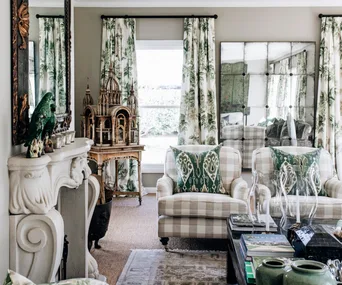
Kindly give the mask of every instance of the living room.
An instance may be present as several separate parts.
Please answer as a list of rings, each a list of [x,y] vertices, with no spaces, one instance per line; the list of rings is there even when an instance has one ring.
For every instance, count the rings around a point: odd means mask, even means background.
[[[162,198],[168,182],[160,180],[164,174],[165,154],[169,147],[181,144],[211,144],[234,149],[233,156],[239,153],[237,177],[246,181],[236,186],[223,182],[225,188],[235,187],[247,195],[256,178],[252,174],[252,151],[267,146],[323,147],[333,158],[334,169],[341,180],[342,174],[337,124],[321,129],[319,122],[324,114],[340,116],[340,104],[334,104],[328,111],[319,105],[328,99],[317,95],[330,85],[320,79],[322,23],[324,19],[340,19],[342,8],[340,1],[209,1],[101,1],[79,0],[67,1],[70,9],[65,9],[65,1],[46,1],[30,0],[28,10],[31,24],[28,35],[23,35],[27,43],[35,41],[36,57],[33,61],[39,60],[39,36],[33,31],[42,16],[69,14],[71,47],[69,51],[70,89],[65,122],[70,126],[62,132],[75,131],[76,138],[88,137],[86,124],[87,114],[84,101],[88,93],[96,104],[106,81],[110,63],[114,63],[114,77],[120,68],[111,59],[104,64],[106,45],[104,37],[104,20],[134,19],[134,40],[136,61],[133,68],[135,74],[126,80],[128,95],[132,87],[133,95],[137,97],[139,109],[138,135],[134,143],[134,126],[129,132],[132,145],[144,145],[144,151],[136,147],[131,149],[138,159],[140,169],[135,176],[134,189],[138,192],[132,197],[114,197],[108,231],[100,241],[101,249],[92,248],[90,252],[95,260],[97,273],[107,277],[108,284],[115,284],[125,270],[131,249],[158,250],[164,251],[165,240],[159,242],[160,238],[170,238],[168,245],[170,249],[227,252],[226,240],[216,236],[206,239],[195,239],[188,233],[170,236],[158,234],[158,210],[169,214],[168,209],[157,208],[156,196]],[[12,33],[13,27],[11,10],[15,1],[18,9],[24,1],[13,0],[1,4],[1,32],[5,42],[1,47],[1,72],[0,83],[4,90],[1,100],[5,106],[1,114],[2,156],[0,178],[3,183],[3,190],[0,195],[0,220],[3,230],[0,240],[0,252],[2,259],[0,266],[0,278],[4,280],[8,268],[13,269],[13,264],[20,264],[20,254],[11,244],[13,228],[19,225],[20,221],[13,222],[16,215],[28,215],[33,208],[26,206],[27,212],[21,212],[12,200],[13,179],[9,174],[23,167],[33,167],[34,162],[18,162],[9,159],[27,150],[22,144],[25,140],[13,141],[13,129],[19,127],[13,120],[13,60]],[[197,141],[189,138],[197,133],[179,134],[180,114],[186,114],[184,94],[187,84],[184,79],[184,61],[185,19],[206,19],[212,28],[211,55],[213,74],[207,84],[214,92],[214,105],[208,101],[204,104],[214,111],[213,127],[210,131],[204,127],[199,133],[213,133],[214,142],[204,136]],[[73,194],[66,191],[58,197],[58,191],[50,203],[51,208],[73,200],[77,209],[87,208]],[[65,204],[63,218],[65,225],[64,233],[73,228],[73,217],[89,223],[89,218],[72,214],[71,208]],[[318,207],[316,216],[328,217],[327,212],[334,212],[328,219],[333,219],[335,224],[342,216],[341,210],[322,210]],[[270,125],[286,130],[287,134],[274,139],[266,131],[272,132]],[[104,191],[96,181],[89,179],[89,194]],[[290,69],[282,71],[276,67],[277,61],[282,63],[286,56],[290,58]],[[242,62],[249,68],[238,72],[225,71]],[[290,129],[290,120],[298,128],[307,129],[296,135],[296,140]],[[335,79],[336,99],[340,100],[340,73]],[[300,71],[299,63],[302,52],[306,59],[305,73]],[[88,170],[82,161],[72,160],[76,169]],[[117,171],[118,165],[110,166],[103,164],[103,172]],[[223,237],[227,236],[226,225],[228,216],[220,220],[220,227],[224,227]],[[73,254],[77,249],[70,248],[69,266],[74,263]],[[97,135],[91,136],[97,146],[103,146]],[[281,126],[270,120],[276,117],[283,119]],[[37,104],[38,100],[29,107],[30,118]],[[238,202],[237,191],[231,190],[229,194]],[[19,70],[19,84],[24,81],[23,70]],[[282,96],[285,103],[280,109],[277,98]],[[24,159],[30,161],[46,160],[47,154],[41,158]],[[201,229],[203,235],[196,233],[197,237],[206,237],[206,229]],[[234,90],[226,92],[228,86],[233,81]],[[297,94],[304,94],[303,101],[297,101]],[[18,253],[17,260],[13,263],[13,250]],[[111,177],[106,183],[108,187],[114,183]],[[24,27],[27,14],[23,14],[22,21]],[[285,50],[284,54],[273,56],[276,52]],[[80,239],[71,235],[69,242]],[[71,277],[87,277],[73,274],[68,270]],[[296,91],[299,87],[305,87],[305,91]],[[271,90],[277,90],[272,100]],[[229,137],[238,129],[241,133]],[[81,187],[82,182],[69,187]],[[83,235],[81,239],[86,243],[87,236]],[[261,131],[259,136],[255,136],[257,129]],[[283,87],[290,93],[278,90]],[[228,165],[233,165],[231,155]],[[97,201],[86,198],[94,202],[92,212]],[[63,247],[57,249],[62,255]],[[305,122],[300,127],[297,121]],[[249,127],[252,135],[246,134]],[[57,169],[62,172],[62,163]],[[232,171],[221,167],[221,171]],[[275,71],[272,75],[271,62]],[[232,91],[239,95],[232,97]],[[169,223],[165,227],[175,226]]]

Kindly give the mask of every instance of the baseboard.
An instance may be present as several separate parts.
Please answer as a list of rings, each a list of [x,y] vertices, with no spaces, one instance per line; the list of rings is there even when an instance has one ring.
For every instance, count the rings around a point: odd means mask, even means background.
[[[148,194],[154,193],[155,195],[156,191],[156,187],[144,187],[145,192]]]

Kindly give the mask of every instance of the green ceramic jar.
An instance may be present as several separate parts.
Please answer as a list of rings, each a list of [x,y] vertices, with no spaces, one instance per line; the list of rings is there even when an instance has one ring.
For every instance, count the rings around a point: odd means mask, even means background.
[[[284,261],[276,258],[267,258],[263,260],[263,262],[256,269],[256,285],[277,285],[282,284],[283,275],[289,268],[285,263]]]
[[[337,283],[325,264],[317,261],[307,260],[300,260],[294,261],[291,265],[291,270],[285,273],[283,279],[283,285],[336,285]]]

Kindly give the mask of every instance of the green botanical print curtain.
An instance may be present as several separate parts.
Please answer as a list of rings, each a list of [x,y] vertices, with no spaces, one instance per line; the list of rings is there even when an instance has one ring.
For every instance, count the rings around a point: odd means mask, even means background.
[[[302,120],[305,121],[305,102],[307,90],[307,74],[306,76],[307,68],[307,53],[306,51],[302,51],[292,57],[292,62],[293,62],[297,63],[291,68],[292,73],[296,75],[296,79],[297,81],[296,86],[296,90],[294,106],[296,107],[294,112],[293,115],[294,119],[298,120]]]
[[[285,101],[289,100],[290,95],[290,91],[289,86],[290,88],[289,75],[289,58],[285,58],[279,62],[279,73],[280,73],[278,86],[276,95],[277,117],[283,118],[284,120],[287,116],[288,111],[286,107],[290,105]]]
[[[318,90],[317,107],[316,124],[315,145],[318,147],[322,147],[328,150],[336,163],[338,173],[340,178],[342,178],[342,159],[335,159],[342,154],[337,153],[338,146],[337,143],[341,137],[340,120],[341,113],[340,106],[341,102],[340,91],[341,87],[340,82],[341,71],[342,39],[342,17],[322,17],[321,28],[320,53],[319,66],[319,75]]]
[[[138,96],[137,89],[137,76],[136,53],[135,47],[136,37],[136,21],[132,18],[127,19],[119,18],[109,18],[105,19],[102,19],[102,40],[101,63],[101,85],[103,85],[107,77],[107,73],[111,64],[114,69],[114,73],[120,83],[122,94],[122,101],[123,105],[127,105],[127,100],[132,84],[134,89],[135,95]],[[118,187],[120,191],[129,191],[133,192],[138,191],[138,180],[137,161],[135,160],[123,159],[118,161]],[[114,161],[111,161],[109,168],[113,176],[116,173]]]
[[[184,34],[183,47],[184,51],[182,87],[178,141],[179,144],[217,144],[217,124],[216,101],[215,61],[215,38],[214,19],[210,18],[184,18]]]
[[[64,18],[39,18],[39,71],[40,75],[39,82],[39,101],[46,92],[51,92],[55,95],[56,105],[57,106],[56,113],[62,113],[66,112],[66,63],[65,40]]]

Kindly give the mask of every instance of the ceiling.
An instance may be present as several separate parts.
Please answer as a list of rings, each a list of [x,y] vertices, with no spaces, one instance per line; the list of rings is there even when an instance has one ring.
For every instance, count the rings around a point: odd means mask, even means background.
[[[75,7],[333,7],[342,6],[342,0],[73,0]],[[30,0],[30,6],[60,7],[63,6],[64,0]]]

